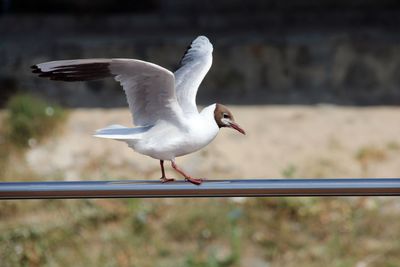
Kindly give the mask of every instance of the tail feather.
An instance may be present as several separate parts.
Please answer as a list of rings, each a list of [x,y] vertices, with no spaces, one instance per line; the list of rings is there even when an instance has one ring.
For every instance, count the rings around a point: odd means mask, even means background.
[[[96,130],[96,132],[103,131],[103,130],[116,129],[125,129],[129,128],[122,125],[116,124],[112,124],[114,125],[110,125],[104,128]]]
[[[107,127],[102,129],[97,130],[94,135],[96,137],[113,139],[118,140],[125,140],[140,139],[143,133],[147,132],[151,127],[151,126],[140,127],[130,128],[120,125],[111,125]]]

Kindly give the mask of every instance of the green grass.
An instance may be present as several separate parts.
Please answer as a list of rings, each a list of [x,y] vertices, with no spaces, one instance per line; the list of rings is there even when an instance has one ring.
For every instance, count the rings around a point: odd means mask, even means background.
[[[36,175],[30,171],[24,159],[24,154],[26,150],[39,144],[45,140],[57,134],[64,124],[68,114],[61,107],[49,103],[39,98],[26,94],[19,94],[10,98],[7,103],[5,115],[1,117],[0,138],[0,180],[3,180],[17,177],[21,180],[32,179]]]
[[[8,115],[5,121],[6,138],[15,146],[23,148],[31,146],[49,136],[62,124],[66,117],[66,115],[62,108],[56,105],[51,104],[39,98],[26,94],[20,94],[12,97],[8,102],[6,106],[8,111]]]
[[[251,266],[253,258],[272,266],[352,266],[367,260],[371,266],[398,266],[400,262],[399,250],[400,212],[393,212],[397,200],[387,198],[250,198],[243,202],[235,202],[228,199],[183,199],[155,200],[145,199],[109,200],[94,200],[8,201],[0,203],[0,256],[3,266],[169,266],[195,267],[200,266],[218,267]]]
[[[284,178],[294,178],[296,174],[297,170],[296,166],[292,164],[289,164],[288,166],[283,169],[281,173]]]

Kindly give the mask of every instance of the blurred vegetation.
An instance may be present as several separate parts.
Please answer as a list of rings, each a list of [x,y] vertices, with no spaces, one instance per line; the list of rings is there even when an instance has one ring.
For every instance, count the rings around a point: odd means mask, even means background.
[[[294,164],[290,164],[282,170],[282,176],[285,178],[294,178],[296,174],[297,169],[295,165]]]
[[[1,113],[0,119],[1,123],[0,132],[0,175],[2,180],[9,179],[16,177],[23,178],[28,176],[30,180],[36,176],[30,171],[24,160],[24,153],[27,149],[35,146],[57,133],[62,127],[67,117],[67,113],[59,106],[52,104],[37,97],[27,94],[17,94],[10,98],[7,103],[5,112]]]
[[[400,258],[398,251],[400,247],[399,236],[400,228],[399,211],[391,209],[397,205],[395,199],[385,198],[264,198],[228,199],[172,199],[162,200],[140,199],[112,200],[78,200],[4,201],[0,203],[0,252],[1,266],[167,266],[195,267],[272,266],[399,266]],[[389,220],[391,227],[384,227]]]
[[[8,115],[5,121],[6,138],[14,145],[18,147],[27,147],[33,143],[42,141],[46,137],[52,134],[64,121],[66,117],[65,111],[61,107],[49,103],[39,98],[26,94],[19,94],[10,98],[6,106],[8,111]]]
[[[0,267],[35,266],[118,266],[209,267],[266,266],[309,267],[326,266],[343,267],[400,266],[400,207],[397,198],[370,198],[364,197],[330,198],[304,197],[296,198],[281,197],[277,198],[167,199],[121,199],[0,201]],[[1,180],[24,177],[23,180],[43,180],[28,168],[23,157],[18,157],[27,146],[9,142],[11,109],[2,117],[4,133],[0,143],[0,163],[8,167],[8,172],[0,176]],[[376,163],[397,156],[400,147],[397,141],[387,141],[384,146],[372,145],[360,147],[349,155],[367,172]],[[289,178],[304,176],[332,176],[335,170],[331,161],[322,157],[313,161],[303,170],[299,164],[291,163],[281,170],[283,176]],[[81,177],[91,179],[95,171],[105,171],[104,178],[110,176],[102,167],[109,158],[94,158],[90,169]],[[66,114],[60,110],[57,122],[43,122],[39,124],[55,129],[61,126]],[[25,111],[25,105],[17,109],[42,118],[44,110],[49,104],[34,107],[39,112]],[[32,138],[42,141],[50,137],[47,132],[43,135],[27,131],[28,141]],[[118,178],[129,177],[129,174],[117,174]],[[22,102],[31,107],[30,101],[25,98]],[[57,176],[64,177],[61,171]]]

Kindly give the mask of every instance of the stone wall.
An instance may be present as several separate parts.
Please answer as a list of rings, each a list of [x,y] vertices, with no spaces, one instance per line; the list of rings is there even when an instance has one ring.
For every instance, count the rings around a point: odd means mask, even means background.
[[[123,92],[112,79],[83,83],[72,83],[56,82],[38,78],[31,74],[29,67],[34,64],[50,60],[98,57],[127,57],[150,61],[174,70],[187,46],[199,34],[207,35],[214,45],[214,64],[202,85],[198,97],[200,103],[220,102],[235,104],[303,104],[330,103],[350,105],[400,104],[400,37],[394,23],[397,17],[388,23],[370,25],[366,23],[359,25],[327,23],[310,27],[307,16],[303,15],[303,24],[284,22],[270,25],[271,21],[279,21],[276,17],[260,14],[243,18],[228,14],[224,16],[189,16],[181,14],[186,10],[184,5],[174,16],[165,16],[161,13],[154,14],[86,16],[59,15],[55,16],[13,15],[0,15],[0,98],[3,103],[9,95],[17,91],[29,91],[46,97],[68,106],[104,107],[125,106],[126,102]],[[385,10],[378,14],[393,14]],[[163,9],[168,11],[169,6],[165,5]],[[315,13],[312,20],[316,22]],[[296,16],[301,18],[301,12]]]

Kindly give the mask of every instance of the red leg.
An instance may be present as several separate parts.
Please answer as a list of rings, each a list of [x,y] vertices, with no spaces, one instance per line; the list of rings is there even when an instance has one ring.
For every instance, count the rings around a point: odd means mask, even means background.
[[[176,179],[170,178],[166,178],[164,167],[163,165],[164,161],[162,160],[160,160],[160,164],[161,168],[162,176],[160,179],[162,183],[170,182],[175,180]]]
[[[171,163],[173,168],[179,173],[186,178],[185,179],[185,180],[190,182],[196,185],[200,185],[203,181],[203,179],[194,178],[187,174],[177,166],[174,160],[172,160]]]

